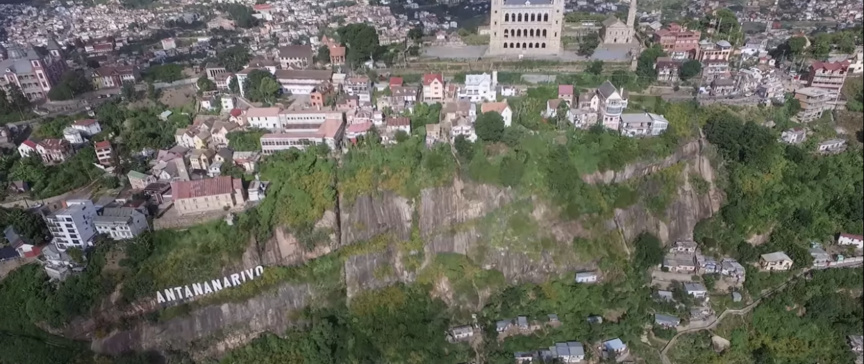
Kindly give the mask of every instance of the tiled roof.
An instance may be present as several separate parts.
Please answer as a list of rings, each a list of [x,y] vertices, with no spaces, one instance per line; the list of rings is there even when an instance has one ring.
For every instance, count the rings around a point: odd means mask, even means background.
[[[265,108],[251,108],[247,110],[246,117],[278,117],[280,110],[278,107],[267,107]]]
[[[508,106],[507,101],[502,101],[504,102],[490,102],[481,104],[481,113],[485,113],[491,111],[496,111],[494,112],[502,113]]]
[[[106,149],[111,148],[111,143],[108,141],[102,141],[100,142],[96,142],[95,144],[95,148],[98,149]]]
[[[817,61],[812,63],[811,67],[814,69],[823,69],[829,71],[846,70],[844,69],[848,68],[849,63],[848,61],[838,62],[821,62]]]
[[[284,58],[304,58],[311,59],[313,54],[311,46],[307,45],[287,45],[289,46],[279,47],[279,57]]]
[[[410,119],[406,117],[388,117],[386,120],[387,127],[388,126],[396,127],[401,126],[406,126],[410,125]]]
[[[233,178],[229,176],[222,176],[214,178],[191,181],[178,181],[172,182],[172,194],[175,201],[178,200],[191,198],[229,194],[233,192]]]
[[[440,74],[437,73],[433,74],[424,74],[423,77],[422,81],[423,85],[430,85],[434,80],[438,80],[439,82],[443,84],[443,76]]]
[[[573,95],[574,93],[574,89],[573,85],[559,85],[558,88],[558,94],[561,95]]]
[[[391,77],[389,80],[389,86],[392,87],[397,87],[402,86],[402,85],[404,81],[402,77]]]
[[[45,139],[39,143],[43,148],[51,150],[61,150],[66,148],[69,146],[69,142],[64,139]]]

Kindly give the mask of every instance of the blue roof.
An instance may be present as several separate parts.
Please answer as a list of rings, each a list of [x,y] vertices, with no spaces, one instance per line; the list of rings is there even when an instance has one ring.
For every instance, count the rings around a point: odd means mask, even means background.
[[[607,350],[618,351],[622,350],[627,348],[626,347],[625,345],[620,339],[617,338],[610,340],[603,343],[604,346]]]
[[[19,256],[18,252],[14,248],[10,246],[5,246],[7,247],[0,248],[0,261],[11,259],[18,258]]]

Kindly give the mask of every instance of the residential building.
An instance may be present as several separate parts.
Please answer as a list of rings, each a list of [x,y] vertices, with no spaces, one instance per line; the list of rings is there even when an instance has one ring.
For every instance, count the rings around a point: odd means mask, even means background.
[[[80,131],[81,134],[87,137],[92,137],[92,136],[101,132],[101,126],[97,120],[93,119],[84,119],[82,120],[77,120],[70,126],[74,129]]]
[[[343,46],[332,45],[329,46],[330,54],[330,61],[331,65],[340,65],[345,64],[346,60],[347,48]]]
[[[814,246],[809,249],[809,253],[813,259],[812,266],[815,268],[823,268],[828,267],[832,260],[831,257],[825,250],[818,246]]]
[[[474,103],[485,101],[495,101],[497,97],[497,71],[493,71],[491,75],[486,73],[480,74],[472,74],[466,75],[466,77],[464,86],[459,88],[457,95],[458,100],[467,101]]]
[[[322,85],[329,85],[331,81],[332,72],[328,70],[289,70],[283,69],[275,72],[276,79],[281,85],[283,93],[288,93],[296,95],[309,95],[315,90],[322,87]]]
[[[628,349],[626,345],[618,338],[602,342],[601,350],[603,354],[604,358],[606,358],[613,354],[616,358],[621,358],[628,353]]]
[[[597,90],[600,120],[604,127],[613,130],[619,130],[620,118],[628,103],[625,91],[619,92],[612,83],[607,80]]]
[[[197,213],[201,213],[232,209],[245,203],[244,191],[241,179],[235,179],[229,176],[222,176],[214,178],[191,181],[176,181],[171,183],[172,196],[174,201],[174,206],[181,215]]]
[[[695,59],[699,52],[699,41],[701,36],[701,32],[697,30],[690,30],[676,23],[670,23],[666,28],[656,31],[653,35],[653,39],[655,43],[660,44],[666,54],[672,59],[678,60],[685,59]]]
[[[735,291],[734,290],[731,294],[734,303],[735,302],[741,302],[742,300],[742,296],[739,292]]]
[[[323,123],[329,120],[344,120],[344,115],[342,111],[320,110],[316,110],[281,110],[279,113],[279,125],[277,129],[281,129],[287,131],[307,131],[312,132],[319,129]]]
[[[148,230],[149,226],[145,215],[136,209],[131,207],[107,207],[102,210],[100,215],[94,217],[93,221],[96,231],[101,234],[107,234],[114,240],[131,239]]]
[[[736,92],[735,81],[734,79],[726,77],[718,77],[713,80],[710,85],[711,88],[710,93],[711,96],[725,96],[730,95]]]
[[[678,60],[673,59],[669,57],[661,57],[657,59],[654,67],[657,72],[657,82],[673,83],[678,82],[680,69],[682,63]]]
[[[500,333],[505,331],[509,329],[509,328],[513,326],[513,321],[512,319],[508,319],[506,320],[500,320],[496,322],[496,332]]]
[[[451,143],[455,143],[456,138],[460,136],[464,136],[466,140],[473,142],[477,140],[476,134],[472,120],[466,117],[460,117],[455,120],[451,122],[450,133],[450,139]]]
[[[108,140],[94,143],[95,150],[97,158],[99,164],[105,167],[113,167],[115,160],[115,156],[114,151],[110,142]]]
[[[726,258],[721,261],[721,274],[727,276],[735,277],[740,281],[744,280],[746,274],[746,270],[737,260],[730,258]]]
[[[684,289],[687,294],[696,298],[707,298],[707,294],[708,292],[706,287],[702,283],[696,282],[683,282]]]
[[[780,141],[784,143],[791,144],[798,144],[803,143],[806,139],[806,130],[801,128],[797,128],[793,129],[790,129],[782,132],[781,135]]]
[[[629,44],[634,40],[636,13],[637,7],[636,0],[630,0],[627,22],[625,23],[621,22],[617,17],[611,17],[603,21],[601,31],[603,43],[608,45],[619,44]]]
[[[673,246],[669,251],[673,253],[687,253],[694,254],[698,252],[698,245],[695,241],[691,240],[681,240],[675,242]]]
[[[223,148],[228,146],[229,142],[227,135],[231,132],[237,129],[238,125],[232,122],[216,121],[210,131],[210,145],[219,148]]]
[[[760,266],[763,270],[772,271],[778,270],[783,272],[792,268],[793,262],[791,258],[783,252],[781,251],[761,255],[760,262],[759,261]]]
[[[266,196],[266,191],[270,183],[267,181],[260,181],[258,178],[257,173],[255,180],[250,181],[249,186],[247,190],[248,201],[253,202],[259,201]]]
[[[27,158],[33,153],[37,153],[37,145],[33,140],[27,139],[20,144],[17,149],[19,154],[22,158]]]
[[[474,328],[471,326],[465,325],[467,326],[462,326],[451,328],[448,332],[448,339],[452,342],[459,341],[471,338],[474,334]]]
[[[148,185],[157,181],[156,177],[139,172],[133,170],[127,173],[127,177],[129,181],[130,187],[134,190],[143,190]]]
[[[8,95],[12,85],[17,85],[20,90],[29,100],[35,101],[46,98],[51,88],[58,84],[63,73],[66,69],[66,64],[59,52],[59,47],[49,50],[49,55],[45,57],[40,56],[33,47],[21,48],[17,46],[12,46],[5,48],[0,45],[0,71],[4,72],[0,82],[0,86]]]
[[[385,130],[386,134],[395,135],[398,131],[402,131],[409,135],[411,131],[410,119],[407,117],[394,117],[390,116],[385,119]]]
[[[353,77],[348,77],[342,85],[342,86],[346,93],[349,95],[358,97],[360,102],[371,102],[372,86],[371,80],[366,76],[357,76]]]
[[[391,94],[391,107],[393,107],[394,111],[401,106],[401,108],[411,108],[418,100],[419,89],[414,86],[390,86]]]
[[[358,138],[365,136],[367,132],[371,129],[373,125],[371,121],[363,121],[365,122],[353,123],[347,126],[345,133],[345,138],[353,143],[356,143]]]
[[[481,113],[491,112],[495,112],[501,115],[505,125],[507,127],[511,126],[512,122],[513,113],[506,100],[501,102],[489,102],[481,104]]]
[[[425,144],[428,147],[430,147],[442,140],[441,131],[441,126],[439,122],[435,124],[425,124],[426,133]]]
[[[706,256],[701,254],[695,254],[695,258],[697,270],[701,273],[708,274],[718,273],[721,269],[715,258],[710,256]]]
[[[113,88],[121,87],[126,82],[136,83],[139,79],[139,72],[135,66],[103,66],[94,70],[93,75],[93,81],[95,86],[100,89]]]
[[[292,69],[300,69],[308,67],[313,62],[313,52],[310,45],[290,45],[278,48],[278,57],[280,65],[283,70]]]
[[[423,102],[430,103],[443,102],[445,98],[445,84],[442,74],[424,74],[422,80],[422,88]]]
[[[858,249],[864,249],[864,236],[844,233],[838,235],[837,244],[843,246],[853,246]]]
[[[532,2],[516,0],[495,0],[491,2],[490,15],[490,39],[488,55],[549,55],[558,54],[561,50],[561,40],[565,2],[561,0],[543,0]]]
[[[813,87],[825,89],[832,92],[835,95],[840,92],[848,72],[849,65],[849,61],[837,62],[823,62],[815,61],[811,65],[806,79],[808,87]]]
[[[59,163],[63,162],[72,155],[72,149],[70,143],[64,139],[45,139],[36,144],[36,150],[37,152],[45,163]]]
[[[232,156],[232,160],[235,165],[243,168],[245,173],[251,173],[255,172],[257,168],[257,164],[260,158],[260,152],[254,151],[235,151]]]
[[[282,125],[279,114],[281,110],[277,107],[255,107],[247,109],[246,113],[246,124],[250,127],[272,130],[281,129]]]
[[[640,136],[657,136],[661,134],[668,128],[669,122],[661,115],[647,113],[629,113],[621,114],[620,126],[619,127],[622,135],[631,137]]]
[[[860,335],[849,335],[848,340],[851,351],[859,356],[864,355],[864,336]]]
[[[831,101],[831,97],[829,91],[815,87],[805,87],[795,91],[794,98],[798,100],[801,106],[801,109],[796,116],[797,119],[802,122],[807,122],[815,120],[819,118],[825,110],[830,110],[829,102]]]
[[[19,235],[13,226],[9,225],[4,230],[4,236],[8,245],[15,250],[19,257],[24,258],[29,258],[38,256],[40,254],[41,250],[29,240]]]
[[[578,283],[594,283],[598,281],[598,276],[597,272],[591,271],[588,271],[584,272],[577,272],[575,276],[575,282]]]
[[[585,353],[583,343],[572,341],[570,342],[555,343],[555,346],[550,346],[548,350],[541,350],[539,357],[545,362],[568,363],[566,364],[575,363],[579,363],[585,360]]]
[[[682,273],[691,273],[695,272],[697,268],[694,255],[687,253],[674,253],[670,252],[663,258],[662,266],[671,272]]]
[[[674,298],[673,292],[666,290],[658,290],[657,293],[657,298],[662,301],[672,302],[675,301]]]
[[[207,170],[212,162],[215,154],[215,151],[208,149],[197,149],[193,150],[189,156],[189,162],[190,168],[197,170]]]
[[[70,126],[63,129],[63,133],[64,139],[68,141],[71,145],[79,145],[84,143],[84,139],[82,135],[80,130],[75,129]]]
[[[680,319],[674,316],[665,314],[655,314],[655,319],[654,324],[666,328],[674,328],[680,325]]]
[[[58,249],[54,244],[49,244],[42,249],[42,256],[39,260],[43,265],[43,267],[49,277],[53,280],[63,281],[72,273],[75,268],[80,268],[65,251]]]
[[[846,141],[841,139],[833,139],[825,141],[818,144],[817,151],[824,154],[838,153],[844,151],[846,148]]]
[[[318,127],[317,130],[311,131],[294,130],[271,134],[266,134],[260,138],[263,155],[270,155],[279,151],[286,150],[293,148],[304,150],[307,146],[314,145],[325,144],[332,150],[336,150],[340,147],[345,128],[344,120],[328,119]]]
[[[109,37],[103,37],[105,38],[92,39],[87,43],[85,45],[84,49],[87,54],[92,55],[103,55],[111,53],[115,50],[115,42],[113,38]]]
[[[707,39],[699,42],[699,61],[704,63],[707,62],[728,62],[733,50],[732,46],[728,41],[722,40],[715,42]]]
[[[176,42],[174,38],[165,38],[161,40],[161,43],[163,50],[167,50],[176,49],[177,47]]]
[[[557,98],[568,102],[568,104],[572,104],[575,100],[576,95],[574,93],[574,89],[573,85],[558,85],[558,94]]]
[[[46,224],[53,237],[52,244],[56,245],[62,252],[70,248],[85,249],[92,245],[92,239],[96,233],[93,220],[97,213],[95,208],[92,202],[88,200],[67,200],[66,207],[46,216]]]

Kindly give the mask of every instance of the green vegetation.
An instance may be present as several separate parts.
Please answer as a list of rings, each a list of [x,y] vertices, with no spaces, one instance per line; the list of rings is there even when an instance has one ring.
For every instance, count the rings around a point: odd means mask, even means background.
[[[22,93],[20,89],[17,85],[13,84],[9,86],[9,93],[4,90],[0,90],[0,125],[4,125],[11,122],[15,122],[28,119],[36,115],[30,113],[31,103]]]
[[[28,240],[32,243],[37,244],[43,242],[48,235],[48,229],[43,219],[38,214],[30,213],[24,210],[15,208],[11,209],[0,208],[0,227],[12,226],[21,237]],[[3,236],[1,242],[5,241],[5,236]]]
[[[382,51],[379,42],[379,38],[375,28],[367,24],[359,23],[355,23],[338,28],[337,33],[342,45],[347,45],[346,62],[353,68],[357,68],[362,64],[372,58],[377,60]]]
[[[30,197],[35,198],[45,198],[62,194],[71,190],[76,189],[100,178],[104,172],[93,165],[96,158],[94,147],[88,146],[78,151],[63,164],[45,165],[36,153],[27,158],[18,158],[14,156],[5,157],[15,161],[9,166],[8,176],[11,181],[16,181],[20,180],[28,182],[30,186]]]
[[[176,64],[164,64],[162,65],[152,66],[142,71],[142,79],[148,82],[174,82],[183,79],[183,66]]]
[[[679,77],[682,81],[686,81],[700,73],[702,69],[702,63],[696,60],[688,60],[683,63],[679,72]]]
[[[248,130],[231,132],[226,135],[229,141],[229,146],[236,151],[261,151],[260,140],[261,136],[269,132],[264,129],[257,129],[253,128]]]
[[[67,70],[61,77],[60,81],[56,86],[52,87],[47,96],[54,101],[58,101],[69,100],[93,89],[92,82],[85,77],[83,70]]]
[[[248,63],[250,59],[250,55],[247,48],[244,46],[238,45],[221,50],[217,55],[217,59],[219,64],[226,68],[227,71],[232,72],[237,72],[243,69]],[[232,81],[236,83],[236,77],[232,77]],[[239,92],[239,89],[236,91],[232,90],[233,93]]]
[[[279,95],[281,88],[274,75],[264,70],[252,70],[244,81],[243,87],[246,96],[250,101],[257,102],[261,102],[267,105],[271,105],[275,102]]]
[[[259,20],[253,16],[253,10],[251,7],[239,4],[227,4],[221,7],[226,12],[227,12],[231,20],[233,20],[236,26],[242,28],[247,29],[252,28],[259,24]]]

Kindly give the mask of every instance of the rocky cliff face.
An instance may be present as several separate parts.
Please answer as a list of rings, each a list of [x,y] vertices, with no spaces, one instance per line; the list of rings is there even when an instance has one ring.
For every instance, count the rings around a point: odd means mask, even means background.
[[[626,244],[645,231],[652,232],[665,242],[689,238],[696,223],[718,211],[722,202],[722,194],[714,185],[714,172],[699,140],[685,145],[675,154],[657,163],[634,164],[621,171],[597,173],[583,176],[583,180],[591,184],[618,183],[642,177],[677,164],[682,164],[683,182],[675,190],[674,197],[661,214],[655,214],[640,204],[616,210],[613,218],[601,221],[572,221],[559,219],[554,207],[531,196],[519,196],[510,189],[455,180],[451,186],[423,190],[417,198],[409,199],[390,193],[359,197],[350,204],[341,203],[336,212],[328,212],[316,227],[331,231],[330,241],[309,252],[287,231],[279,230],[266,242],[252,242],[239,265],[246,268],[262,265],[295,265],[333,251],[387,234],[394,242],[382,249],[355,255],[344,259],[343,272],[348,298],[364,290],[377,289],[399,282],[412,282],[438,253],[453,253],[465,255],[481,268],[499,270],[509,282],[539,281],[579,269],[596,268],[598,261],[581,258],[570,243],[575,237],[600,240],[612,237],[626,250]],[[265,330],[280,334],[290,325],[287,313],[305,306],[315,295],[309,286],[285,284],[277,289],[241,303],[232,303],[196,309],[188,315],[160,323],[140,323],[130,329],[116,332],[93,342],[94,351],[110,353],[135,350],[201,347],[195,352],[201,356],[216,355],[250,340]],[[530,221],[537,229],[516,239],[508,226],[514,214]],[[708,190],[697,191],[690,176],[698,176],[709,184]],[[423,246],[406,248],[406,243],[418,234]],[[410,258],[417,258],[421,262],[409,268]]]

